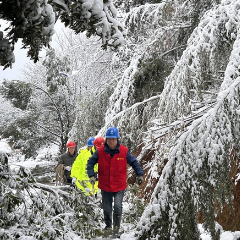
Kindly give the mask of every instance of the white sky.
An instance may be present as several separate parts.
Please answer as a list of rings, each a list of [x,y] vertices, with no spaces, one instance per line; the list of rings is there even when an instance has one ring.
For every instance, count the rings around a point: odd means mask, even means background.
[[[13,63],[12,68],[7,68],[4,70],[3,71],[3,66],[0,66],[1,67],[0,74],[0,83],[3,79],[12,80],[18,80],[21,74],[21,70],[24,66],[24,65],[31,59],[27,58],[27,49],[21,49],[22,46],[20,41],[18,41],[16,45],[15,43],[15,48],[14,52],[15,56],[15,63]]]
[[[22,74],[21,71],[23,69],[27,62],[32,61],[28,56],[27,58],[27,53],[28,49],[21,49],[22,47],[22,43],[20,39],[15,45],[14,53],[15,57],[15,63],[13,63],[12,68],[8,68],[4,70],[3,71],[3,66],[0,66],[0,81],[1,83],[4,79],[11,80],[18,80]],[[6,21],[2,20],[0,20],[0,31],[3,31],[8,25]],[[56,32],[56,30],[60,30],[65,27],[64,26],[61,22],[57,22],[54,28]],[[43,51],[40,55],[40,56],[44,56],[45,55],[45,51]],[[5,33],[4,32],[4,37],[5,37]]]
[[[15,51],[14,49],[15,59],[15,63],[13,63],[12,69],[8,68],[4,70],[3,71],[3,66],[0,66],[0,83],[3,79],[14,80],[18,79],[21,73],[20,69],[21,70],[29,59],[27,57],[27,49],[21,49],[22,46],[21,41],[18,41],[15,45]],[[6,33],[3,31],[8,25],[6,21],[0,20],[0,31],[4,32],[4,36],[2,37],[5,37]]]

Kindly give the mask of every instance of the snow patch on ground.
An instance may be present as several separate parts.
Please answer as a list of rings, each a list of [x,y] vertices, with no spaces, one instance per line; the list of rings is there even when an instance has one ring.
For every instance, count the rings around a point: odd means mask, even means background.
[[[12,150],[7,141],[7,140],[4,139],[0,141],[0,153],[2,153],[11,154],[12,152]]]

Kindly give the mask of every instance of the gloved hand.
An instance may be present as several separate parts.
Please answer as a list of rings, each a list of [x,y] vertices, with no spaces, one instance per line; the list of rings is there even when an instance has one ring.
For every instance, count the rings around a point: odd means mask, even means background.
[[[144,180],[143,181],[143,176],[138,176],[137,179],[138,185],[141,185],[142,184]]]
[[[71,171],[71,166],[65,166],[65,170],[70,171]]]
[[[90,192],[90,188],[85,188],[86,193],[89,194]]]
[[[72,184],[75,184],[76,182],[76,178],[74,176],[72,179]]]
[[[95,184],[95,177],[93,175],[89,180],[91,184]]]

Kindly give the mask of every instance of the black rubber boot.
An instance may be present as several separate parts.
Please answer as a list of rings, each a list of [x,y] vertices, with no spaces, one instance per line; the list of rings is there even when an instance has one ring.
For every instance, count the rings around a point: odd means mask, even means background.
[[[105,227],[102,234],[102,237],[107,238],[110,236],[112,236],[113,232],[112,233],[112,228],[108,227]]]

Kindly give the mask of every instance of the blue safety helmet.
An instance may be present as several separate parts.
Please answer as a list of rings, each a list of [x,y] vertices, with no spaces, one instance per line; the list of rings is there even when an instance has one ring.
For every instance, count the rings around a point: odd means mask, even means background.
[[[92,137],[90,138],[89,138],[87,142],[87,146],[94,146],[93,141],[96,139]]]
[[[110,127],[106,132],[106,138],[119,138],[120,137],[119,134],[118,129],[115,127]]]

